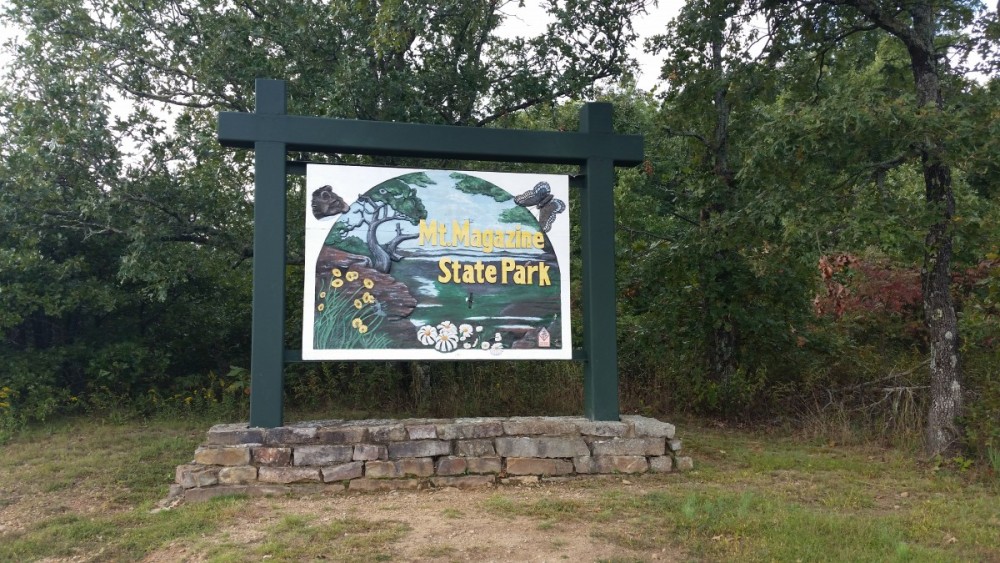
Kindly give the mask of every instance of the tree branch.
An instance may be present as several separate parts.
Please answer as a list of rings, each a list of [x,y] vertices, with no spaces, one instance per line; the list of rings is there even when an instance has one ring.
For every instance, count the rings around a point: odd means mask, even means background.
[[[643,235],[660,240],[667,242],[674,242],[673,240],[663,235],[658,234],[643,230],[634,228],[626,225],[620,222],[616,222],[616,227],[630,233]]]
[[[665,131],[666,136],[691,138],[698,141],[707,148],[712,148],[712,145],[706,140],[704,136],[694,132],[680,131],[676,131],[670,128],[666,128]]]

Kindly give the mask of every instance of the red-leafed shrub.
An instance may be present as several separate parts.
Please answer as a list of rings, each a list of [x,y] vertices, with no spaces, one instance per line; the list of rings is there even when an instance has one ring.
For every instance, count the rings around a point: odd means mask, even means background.
[[[813,302],[815,312],[818,316],[831,315],[838,320],[846,316],[860,320],[866,317],[875,317],[885,314],[897,316],[907,320],[914,319],[919,320],[921,312],[921,283],[919,270],[914,267],[901,267],[892,265],[886,260],[860,258],[851,254],[844,253],[820,257],[818,267],[825,290],[816,296]]]

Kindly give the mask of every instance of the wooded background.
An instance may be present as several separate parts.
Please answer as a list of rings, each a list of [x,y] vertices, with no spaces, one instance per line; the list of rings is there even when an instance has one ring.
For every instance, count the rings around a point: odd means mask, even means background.
[[[1000,95],[997,12],[976,1],[805,0],[691,1],[644,46],[664,62],[653,92],[636,88],[628,49],[638,39],[630,23],[647,11],[643,0],[565,0],[547,5],[552,23],[536,37],[510,37],[497,29],[520,5],[506,0],[379,1],[199,0],[9,0],[1,18],[24,33],[5,47],[14,58],[0,80],[0,435],[62,413],[127,409],[130,413],[216,408],[239,415],[247,403],[252,245],[252,151],[222,149],[214,136],[217,111],[252,111],[255,77],[287,79],[290,114],[485,127],[574,130],[580,102],[595,99],[614,102],[616,132],[644,134],[647,148],[644,166],[619,171],[616,189],[619,355],[623,410],[655,414],[683,412],[730,419],[811,424],[824,431],[893,441],[921,436],[930,455],[963,450],[983,458],[1000,453]],[[292,404],[440,415],[578,413],[582,396],[579,366],[569,363],[361,363],[302,364],[286,369],[286,394]],[[301,322],[303,185],[290,179],[287,334],[292,348]],[[291,158],[324,162],[432,167],[470,166],[466,163],[294,153]],[[567,168],[471,163],[473,168],[576,173]]]

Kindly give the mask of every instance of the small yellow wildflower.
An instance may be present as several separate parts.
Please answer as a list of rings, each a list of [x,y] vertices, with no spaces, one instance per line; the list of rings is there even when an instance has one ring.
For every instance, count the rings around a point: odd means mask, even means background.
[[[375,299],[369,292],[365,292],[362,297],[362,301],[369,304],[374,303]]]
[[[356,309],[360,309],[364,306],[363,305],[360,299],[355,299],[354,304],[354,305]]]
[[[330,285],[334,288],[338,288],[342,286],[344,282],[340,279],[336,279],[332,280]]]
[[[354,318],[352,321],[352,327],[354,328],[358,328],[363,325],[363,322],[361,318]]]
[[[364,334],[367,333],[368,329],[368,326],[366,325],[361,325],[358,329],[358,330],[360,334]]]
[[[335,277],[339,277],[342,275],[340,270],[338,269],[340,268],[334,268],[333,270],[332,268],[332,273]]]
[[[369,289],[373,288],[374,284],[374,282],[370,279],[366,278],[363,283],[366,288]]]
[[[358,272],[350,271],[346,273],[346,277],[347,281],[351,282],[356,280],[359,276]]]
[[[324,304],[319,304],[317,308],[317,310],[321,312],[324,310],[325,306]]]

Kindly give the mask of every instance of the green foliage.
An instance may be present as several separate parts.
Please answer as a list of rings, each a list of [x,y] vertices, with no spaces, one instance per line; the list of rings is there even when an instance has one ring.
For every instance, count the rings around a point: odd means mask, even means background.
[[[499,217],[499,221],[503,223],[519,223],[531,227],[537,227],[538,220],[525,208],[520,206],[516,206],[502,211]]]
[[[981,366],[972,365],[970,371],[972,376],[970,398],[968,402],[967,411],[962,421],[965,433],[966,447],[971,454],[992,463],[1000,450],[1000,376],[996,371],[997,354],[995,350],[993,356],[976,358],[985,364]],[[978,366],[981,370],[974,370]]]
[[[406,184],[419,186],[420,187],[427,187],[436,183],[423,172],[414,172],[408,174],[400,175],[397,179]]]
[[[582,398],[582,372],[576,363],[547,362],[541,368],[528,362],[387,362],[339,362],[293,365],[286,368],[286,391],[290,403],[318,410],[345,409],[363,413],[380,412],[395,412],[434,417],[476,416],[563,415],[578,413]]]
[[[625,48],[635,37],[629,18],[641,10],[642,2],[583,1],[546,6],[554,22],[535,37],[502,37],[497,29],[509,16],[504,6],[452,0],[432,3],[410,1],[307,3],[283,1],[265,6],[195,3],[182,10],[171,10],[169,2],[157,0],[137,10],[131,3],[114,0],[89,10],[77,0],[57,0],[44,6],[31,2],[12,2],[10,17],[41,37],[54,28],[74,32],[44,39],[54,62],[75,51],[112,84],[131,96],[186,106],[252,111],[252,83],[259,76],[294,79],[290,84],[290,113],[391,121],[483,125],[513,111],[562,96],[587,92],[596,80],[620,75],[630,66]]]
[[[367,257],[370,253],[367,245],[363,240],[356,236],[350,236],[342,239],[336,238],[339,237],[331,228],[331,235],[326,239],[326,244],[333,246],[350,253]]]
[[[777,72],[772,62],[752,59],[743,51],[757,33],[747,13],[731,13],[719,5],[690,3],[653,46],[671,51],[664,64],[664,78],[677,85],[666,92],[655,116],[646,111],[642,130],[649,140],[645,169],[621,175],[617,191],[619,279],[623,339],[620,356],[625,363],[650,372],[637,387],[649,385],[670,389],[670,408],[684,404],[699,410],[734,416],[754,416],[775,408],[788,386],[796,384],[808,358],[800,339],[810,337],[812,318],[809,305],[815,281],[815,246],[789,213],[794,209],[773,183],[759,180],[755,169],[748,166],[747,155],[757,148],[762,125],[758,108],[773,98]]]
[[[625,47],[634,37],[629,20],[642,3],[588,1],[550,7],[555,23],[536,37],[501,38],[496,31],[507,15],[499,5],[454,1],[432,4],[413,2],[307,4],[287,2],[267,6],[192,4],[179,11],[159,0],[139,7],[117,0],[95,6],[71,0],[7,3],[0,18],[25,34],[9,47],[13,62],[0,83],[0,353],[0,387],[10,389],[2,415],[6,429],[81,405],[110,406],[132,401],[145,412],[149,397],[201,396],[185,392],[202,387],[209,374],[248,364],[253,210],[251,153],[220,148],[214,133],[217,110],[252,111],[255,77],[290,78],[289,113],[341,117],[482,126],[520,109],[589,91],[596,81],[622,74],[629,66]],[[427,215],[411,187],[388,184],[380,198],[414,222]],[[302,185],[289,181],[289,246],[293,261],[301,240]],[[404,175],[405,183],[426,187],[426,175]],[[290,282],[288,303],[297,302],[298,281]],[[349,238],[345,247],[363,255],[369,252]],[[200,377],[195,386],[176,383]],[[349,162],[373,162],[344,155]]]
[[[488,182],[477,177],[455,172],[449,176],[457,180],[455,187],[460,191],[465,193],[483,195],[493,198],[496,202],[502,202],[511,200],[513,196],[507,192]]]
[[[615,190],[619,349],[623,408],[653,414],[686,410],[729,417],[814,416],[901,432],[919,423],[927,377],[916,370],[927,350],[920,301],[914,295],[928,230],[941,211],[926,204],[922,152],[931,139],[950,168],[957,211],[948,226],[954,246],[953,288],[960,311],[961,343],[969,393],[964,427],[969,454],[985,459],[998,449],[996,360],[1000,284],[995,233],[1000,232],[1000,82],[996,77],[996,16],[983,14],[977,4],[950,2],[935,5],[939,44],[949,46],[949,64],[938,69],[945,104],[940,112],[918,107],[908,50],[894,34],[860,31],[869,21],[856,3],[690,2],[649,46],[664,56],[660,94],[643,93],[622,77],[629,67],[625,48],[634,36],[629,21],[641,3],[588,0],[551,5],[553,24],[535,37],[498,37],[503,4],[446,2],[191,4],[180,10],[162,0],[149,3],[12,0],[2,16],[25,31],[0,90],[0,404],[0,442],[36,421],[82,410],[120,419],[153,413],[245,412],[248,366],[253,209],[251,152],[222,150],[214,135],[216,111],[252,111],[254,77],[289,78],[289,113],[347,118],[573,131],[580,100],[595,96],[615,104],[614,130],[646,135],[647,163],[619,172]],[[579,365],[332,363],[288,367],[288,395],[301,404],[451,414],[578,412],[581,392]],[[414,224],[427,215],[414,187],[429,186],[429,178],[415,172],[381,184],[370,196]],[[353,299],[336,299],[323,297],[318,334],[341,330],[366,345],[377,345],[377,319],[365,317],[366,336],[350,325]],[[574,338],[582,336],[578,197],[570,196]],[[288,208],[290,263],[301,262],[303,183],[291,179]],[[299,338],[302,266],[287,267],[289,346]],[[453,166],[405,159],[310,154],[292,158],[402,166]],[[367,244],[338,223],[326,243],[374,258]],[[576,173],[572,167],[466,163],[476,169]],[[463,174],[459,189],[507,201],[511,196]],[[962,75],[961,51],[986,54],[976,81]],[[817,271],[827,259],[850,255],[858,262],[827,277]],[[500,220],[535,225],[529,211],[513,206]],[[886,378],[903,390],[883,395],[876,383]]]
[[[427,212],[415,189],[410,187],[410,183],[402,178],[393,178],[371,188],[364,196],[373,201],[389,205],[396,213],[401,215],[412,224],[418,224],[419,220],[427,218]],[[432,182],[424,175],[425,181],[420,185],[426,185]]]

